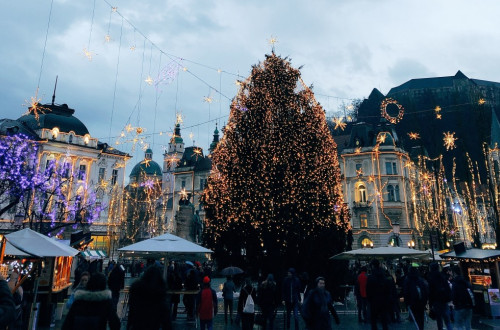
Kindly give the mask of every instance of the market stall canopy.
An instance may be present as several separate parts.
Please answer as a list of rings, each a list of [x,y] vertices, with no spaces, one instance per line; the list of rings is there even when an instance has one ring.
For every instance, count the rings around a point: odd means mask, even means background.
[[[172,234],[165,234],[160,236],[154,237],[119,249],[117,250],[130,256],[141,256],[148,257],[146,256],[157,257],[174,256],[178,257],[183,256],[201,256],[212,253],[212,251],[199,245],[179,237]]]
[[[10,242],[6,241],[6,245],[4,253],[4,255],[9,256],[30,257],[31,256],[30,254],[20,250],[12,245]]]
[[[473,248],[471,249],[467,249],[463,252],[458,254],[454,251],[453,251],[439,255],[444,259],[453,260],[472,260],[470,259],[481,261],[491,262],[500,260],[500,250],[488,250]]]
[[[97,250],[85,249],[87,250],[80,251],[80,254],[85,257],[87,258],[87,257],[91,259],[99,259],[106,258],[107,256],[106,252],[102,250]]]
[[[332,257],[329,259],[336,260],[351,260],[355,259],[366,260],[374,258],[380,258],[378,259],[388,258],[411,257],[418,258],[427,257],[429,256],[428,252],[413,249],[398,247],[386,246],[388,247],[368,248],[360,249],[343,252]]]
[[[63,257],[74,256],[79,253],[79,251],[68,246],[53,239],[27,228],[5,235],[6,239],[12,246],[21,251],[36,257],[57,257],[61,256]],[[6,245],[6,250],[8,246]]]

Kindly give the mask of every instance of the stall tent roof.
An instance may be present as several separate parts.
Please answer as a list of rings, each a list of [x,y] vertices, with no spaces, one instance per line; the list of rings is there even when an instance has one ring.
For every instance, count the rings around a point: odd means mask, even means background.
[[[165,254],[201,254],[212,253],[212,251],[206,248],[172,234],[165,234],[160,236],[155,237],[118,249],[119,252],[140,253]]]
[[[453,251],[447,253],[441,254],[441,257],[445,259],[471,259],[487,261],[496,260],[500,260],[500,250],[488,250],[472,248],[473,249],[467,249],[465,252],[457,254]]]
[[[27,228],[12,233],[5,236],[10,244],[21,251],[37,257],[47,257],[70,256],[74,256],[79,253],[79,251],[68,246],[53,239]]]

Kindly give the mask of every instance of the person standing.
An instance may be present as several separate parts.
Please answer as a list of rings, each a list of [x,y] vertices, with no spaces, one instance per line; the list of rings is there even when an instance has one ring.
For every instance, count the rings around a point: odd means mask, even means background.
[[[302,307],[303,316],[309,330],[331,330],[332,328],[330,316],[330,312],[332,314],[337,325],[341,323],[333,305],[333,300],[329,292],[325,288],[325,277],[318,277],[316,280],[316,288],[310,291],[306,298]]]
[[[453,284],[452,291],[452,299],[454,307],[455,318],[455,325],[456,329],[462,330],[460,329],[470,330],[471,328],[472,310],[475,304],[474,298],[470,283],[465,280],[465,278],[459,275],[455,277]]]
[[[230,322],[232,325],[233,321],[233,316],[234,294],[236,291],[235,285],[232,279],[232,276],[227,276],[226,281],[223,286],[222,293],[222,294],[224,301],[224,312],[225,322],[227,325],[228,317],[228,312],[229,314]]]
[[[295,330],[299,330],[298,305],[300,298],[301,285],[300,280],[296,277],[296,273],[294,268],[290,268],[283,282],[282,287],[282,299],[286,309],[286,328],[290,330],[290,321],[292,310],[294,316],[295,326]]]
[[[210,286],[210,279],[207,275],[203,279],[203,284],[202,289],[197,296],[197,310],[200,321],[200,326],[201,330],[207,329],[208,330],[213,330],[213,319],[217,313],[217,296],[215,291]]]
[[[439,265],[435,262],[430,264],[429,268],[430,270],[428,275],[429,291],[429,304],[436,317],[436,320],[438,329],[442,329],[444,320],[447,330],[453,330],[450,319],[448,303],[452,300],[450,287],[447,280],[439,270]]]
[[[367,267],[365,266],[360,267],[360,272],[357,278],[356,287],[356,293],[358,305],[358,322],[368,322],[367,311],[368,305],[366,292],[367,278],[368,280],[367,271]]]
[[[2,274],[0,274],[0,327],[5,328],[15,320],[16,316],[15,309],[15,305],[13,297],[6,281]]]
[[[182,290],[182,279],[179,273],[179,270],[175,266],[175,262],[170,260],[170,264],[167,270],[167,283],[169,289],[177,292]],[[177,316],[178,305],[180,302],[180,293],[175,293],[171,295],[172,315],[172,320],[176,320]]]
[[[250,278],[247,278],[245,286],[241,289],[239,298],[238,303],[238,313],[240,313],[241,317],[242,326],[242,330],[249,330],[253,329],[254,323],[255,309],[256,293],[254,289]]]
[[[125,274],[124,267],[120,264],[115,264],[112,268],[111,272],[109,273],[108,282],[108,286],[112,293],[112,299],[115,310],[116,311],[119,300],[120,294],[120,290],[124,289],[125,279]]]
[[[104,274],[100,273],[94,273],[88,282],[86,290],[80,290],[75,293],[74,301],[67,315],[62,327],[63,330],[87,329],[98,330],[106,330],[108,325],[111,330],[120,330],[120,321],[118,317],[112,301],[111,291],[106,289],[106,278]]]
[[[88,282],[90,278],[90,272],[89,274],[86,270],[85,272],[82,272],[79,283],[72,291],[72,292],[66,304],[66,308],[69,310],[74,301],[74,296],[77,291],[81,290],[85,290],[87,286]]]
[[[167,287],[160,269],[154,266],[150,266],[145,271],[142,276],[131,285],[129,296],[129,309],[127,327],[128,330],[133,330],[137,329],[146,330],[157,330],[161,328],[163,330],[168,330],[172,329],[168,302],[167,301]]]
[[[388,319],[389,313],[392,309],[389,294],[390,290],[390,286],[382,269],[379,260],[373,259],[371,262],[371,267],[372,273],[368,276],[366,288],[367,298],[369,304],[371,328],[373,330],[377,330],[377,322],[379,318],[381,322],[383,330],[388,330]]]
[[[410,314],[410,318],[412,318],[417,326],[419,330],[423,330],[424,326],[425,310],[427,304],[428,296],[428,286],[424,279],[420,275],[417,268],[413,267],[410,267],[407,275],[403,284],[403,292],[404,300]]]
[[[264,323],[262,326],[262,330],[266,330],[269,324],[269,329],[274,330],[274,320],[276,315],[276,311],[279,301],[277,297],[277,292],[276,283],[273,274],[268,274],[267,278],[261,284],[258,289],[257,294],[258,303],[261,309],[263,320],[264,318]]]

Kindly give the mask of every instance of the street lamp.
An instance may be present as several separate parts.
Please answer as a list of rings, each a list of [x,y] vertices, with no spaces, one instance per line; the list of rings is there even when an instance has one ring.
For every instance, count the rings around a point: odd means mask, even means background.
[[[393,234],[394,234],[396,240],[396,244],[395,245],[399,247],[399,242],[400,228],[400,224],[397,222],[393,222],[395,223],[392,223],[393,230]]]
[[[415,242],[413,239],[411,240],[406,244],[408,244],[408,248],[413,249],[415,249]]]

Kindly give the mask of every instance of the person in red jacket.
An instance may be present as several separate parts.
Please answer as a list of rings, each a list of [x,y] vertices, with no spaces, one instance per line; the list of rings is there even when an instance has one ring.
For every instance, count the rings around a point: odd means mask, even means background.
[[[357,280],[356,286],[357,290],[356,294],[358,297],[358,322],[368,322],[367,315],[367,296],[366,292],[367,278],[368,278],[367,273],[367,267],[363,266],[360,270],[360,274],[358,275]]]
[[[207,275],[203,279],[203,286],[200,292],[197,297],[197,303],[196,303],[198,315],[200,320],[200,326],[201,330],[207,329],[212,330],[213,328],[213,319],[217,313],[217,296],[215,291],[210,286],[210,279]]]

